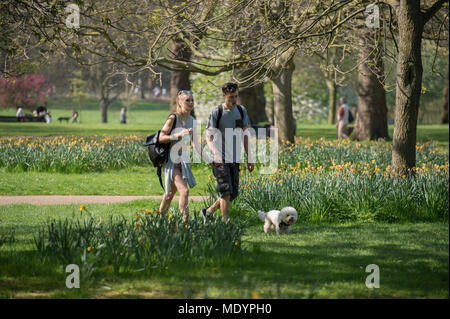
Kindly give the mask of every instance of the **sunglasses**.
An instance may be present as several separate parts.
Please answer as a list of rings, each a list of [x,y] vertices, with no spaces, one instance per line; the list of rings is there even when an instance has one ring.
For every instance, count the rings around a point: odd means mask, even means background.
[[[193,95],[193,92],[192,91],[184,90],[180,90],[178,93],[178,95],[184,94],[188,94]]]
[[[228,89],[236,89],[238,87],[237,84],[233,83],[231,84],[229,84],[225,87]]]
[[[236,83],[228,83],[226,84],[222,87],[223,94],[224,93],[228,93],[233,92],[237,90],[238,86]]]

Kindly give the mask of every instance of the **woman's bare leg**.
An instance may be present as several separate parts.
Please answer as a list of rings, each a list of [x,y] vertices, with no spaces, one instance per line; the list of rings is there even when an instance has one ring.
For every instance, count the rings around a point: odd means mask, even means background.
[[[163,197],[163,199],[160,205],[159,212],[164,215],[165,215],[169,208],[172,200],[175,194],[177,189],[174,183],[172,183],[171,190],[170,190],[168,195],[164,194]]]
[[[189,194],[189,190],[186,185],[184,180],[182,177],[181,171],[179,169],[175,169],[173,173],[174,175],[174,184],[180,195],[179,204],[179,209],[183,214],[184,219],[186,222],[189,218],[189,210],[188,206],[189,204],[188,200]]]

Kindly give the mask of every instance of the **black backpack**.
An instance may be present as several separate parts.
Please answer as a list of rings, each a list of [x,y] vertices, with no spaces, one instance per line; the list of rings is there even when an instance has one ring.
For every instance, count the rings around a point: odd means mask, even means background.
[[[352,113],[349,109],[349,123],[352,123],[354,120],[354,118]]]
[[[157,175],[158,175],[161,187],[164,189],[161,176],[162,166],[167,162],[170,150],[171,143],[158,143],[161,130],[158,131],[158,132],[147,137],[144,146],[147,146],[148,150],[148,154],[151,162],[152,162],[153,166],[157,168]],[[169,134],[172,132],[176,125],[177,118],[175,113],[170,114],[175,116],[173,125],[171,129]]]

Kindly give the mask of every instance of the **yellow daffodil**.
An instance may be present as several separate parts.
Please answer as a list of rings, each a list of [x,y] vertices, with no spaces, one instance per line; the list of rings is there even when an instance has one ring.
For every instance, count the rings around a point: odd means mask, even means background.
[[[260,299],[261,297],[261,295],[257,292],[252,292],[251,294],[251,298],[254,299]]]

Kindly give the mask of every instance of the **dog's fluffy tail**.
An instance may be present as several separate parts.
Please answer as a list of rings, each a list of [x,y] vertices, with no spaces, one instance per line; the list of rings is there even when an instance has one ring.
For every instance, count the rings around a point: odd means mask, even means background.
[[[257,212],[258,216],[261,221],[265,222],[265,220],[267,213],[264,212],[259,210]]]

